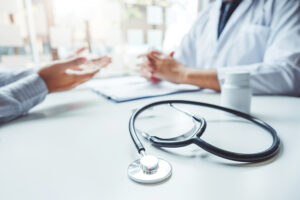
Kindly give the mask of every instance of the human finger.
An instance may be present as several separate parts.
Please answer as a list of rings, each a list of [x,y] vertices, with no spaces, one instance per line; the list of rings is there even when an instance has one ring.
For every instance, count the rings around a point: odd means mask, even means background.
[[[155,66],[154,68],[150,63],[141,63],[136,65],[138,66],[136,67],[144,68],[149,71],[152,72],[155,70]]]
[[[147,58],[148,53],[144,54],[142,54],[137,56],[137,58]]]
[[[76,69],[72,69],[70,68],[66,70],[65,73],[69,75],[85,75],[94,73],[98,73],[100,70],[99,68],[83,69],[85,68]]]
[[[84,52],[86,49],[87,51],[87,47],[83,47],[81,48],[77,50],[76,49],[75,55],[78,56]]]
[[[72,75],[74,80],[77,81],[84,80],[88,79],[88,80],[94,77],[95,75],[96,74],[100,71],[98,70],[94,70],[94,71],[82,73],[73,73]]]
[[[142,66],[139,71],[140,71],[141,76],[147,79],[151,79],[150,78],[152,74],[147,68],[146,66]]]
[[[91,60],[92,63],[101,68],[103,68],[109,65],[112,61],[112,59],[110,57],[106,56],[104,57]]]
[[[161,80],[158,78],[153,75],[155,74],[151,74],[150,81],[156,84],[160,82]]]
[[[97,59],[92,59],[91,61],[96,63],[99,62],[105,62],[103,61],[107,62],[111,62],[112,59],[108,56],[103,56],[105,57],[95,58]]]
[[[76,58],[77,57],[81,55],[79,54],[82,54],[86,49],[87,51],[87,47],[83,47],[75,51],[74,55],[68,56],[68,59]]]
[[[156,61],[161,59],[161,55],[163,54],[151,53],[149,54],[148,55],[148,59],[151,60],[152,60],[152,62],[156,63]]]
[[[151,72],[148,67],[149,66],[144,66],[140,68],[140,72],[141,76],[145,78],[149,81],[156,84],[156,83],[160,82],[160,79],[159,79],[152,74],[154,74],[152,70]]]
[[[155,50],[151,51],[147,54],[158,55],[162,55],[163,53],[159,51]]]
[[[81,65],[86,63],[87,61],[88,60],[84,57],[78,57],[80,58],[76,58],[65,62],[60,63],[60,66],[65,69],[70,68],[75,68],[80,66]]]
[[[170,54],[171,57],[174,57],[175,52],[173,50]]]
[[[157,60],[154,56],[153,58],[153,55],[149,55],[151,54],[147,55],[149,65],[154,68],[156,67],[158,59]]]

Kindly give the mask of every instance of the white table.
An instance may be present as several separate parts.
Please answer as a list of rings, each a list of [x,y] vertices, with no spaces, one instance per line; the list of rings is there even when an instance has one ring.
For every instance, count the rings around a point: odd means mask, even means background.
[[[214,156],[203,157],[199,156],[192,157],[178,156],[147,146],[150,153],[164,158],[172,164],[174,170],[171,178],[164,183],[153,185],[140,185],[127,178],[127,166],[138,157],[128,133],[128,121],[133,109],[155,100],[166,99],[179,99],[200,100],[206,102],[218,104],[220,98],[218,94],[193,93],[187,94],[180,94],[166,97],[116,104],[108,101],[85,89],[74,91],[49,95],[45,102],[33,109],[29,115],[6,125],[0,126],[0,200],[71,200],[128,199],[151,200],[155,199],[190,200],[230,199],[293,200],[300,200],[300,99],[289,97],[253,97],[252,113],[269,123],[277,130],[283,145],[281,153],[273,161],[257,164],[246,164],[242,165],[214,159]]]

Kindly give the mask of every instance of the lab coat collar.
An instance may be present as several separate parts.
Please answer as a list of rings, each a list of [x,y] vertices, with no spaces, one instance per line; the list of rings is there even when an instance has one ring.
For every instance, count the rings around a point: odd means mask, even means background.
[[[217,33],[220,15],[220,11],[222,4],[222,2],[225,0],[218,0],[215,5],[212,9],[210,13],[210,19],[213,24],[214,30],[214,36],[216,40],[219,43],[221,43],[224,38],[226,38],[227,35],[230,29],[236,24],[243,14],[245,14],[248,10],[252,4],[254,2],[251,0],[242,0],[242,1],[235,11],[233,13],[226,25],[224,29],[219,38],[218,37]]]

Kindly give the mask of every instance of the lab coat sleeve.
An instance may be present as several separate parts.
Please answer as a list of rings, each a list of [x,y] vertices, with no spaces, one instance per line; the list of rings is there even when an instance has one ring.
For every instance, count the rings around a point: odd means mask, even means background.
[[[251,73],[251,83],[254,94],[269,94],[300,96],[300,1],[296,0],[276,0],[270,27],[271,31],[268,41],[267,49],[265,53],[263,62],[246,66],[236,66],[221,68],[217,68],[220,85],[224,84],[225,74],[229,72],[243,71],[247,71]]]
[[[186,66],[195,66],[196,64],[196,57],[195,52],[196,54],[195,44],[192,42],[197,40],[195,39],[194,34],[194,30],[192,29],[189,33],[185,35],[181,43],[180,48],[179,48],[175,51],[174,58],[181,63]]]
[[[178,49],[176,49],[174,56],[175,59],[181,63],[186,66],[196,66],[197,61],[196,58],[196,48],[197,34],[201,34],[201,29],[199,32],[198,28],[203,26],[202,24],[207,22],[208,20],[208,14],[212,5],[210,5],[210,6],[200,13],[197,19],[193,25],[188,33],[184,36]]]
[[[4,123],[16,118],[25,114],[33,107],[43,101],[48,93],[48,89],[45,83],[39,75],[34,73],[24,78],[12,83],[2,87],[0,87],[0,124]]]

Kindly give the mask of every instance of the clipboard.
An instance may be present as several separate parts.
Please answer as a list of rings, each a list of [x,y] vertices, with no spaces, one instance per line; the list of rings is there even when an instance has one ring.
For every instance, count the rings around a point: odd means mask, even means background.
[[[202,89],[198,87],[193,85],[180,84],[176,84],[166,81],[161,81],[158,83],[154,83],[150,82],[144,78],[139,76],[127,76],[123,77],[112,78],[102,79],[95,79],[88,82],[86,86],[96,93],[106,98],[111,101],[116,103],[120,103],[137,100],[148,98],[152,98],[175,94],[189,92],[196,92]]]

